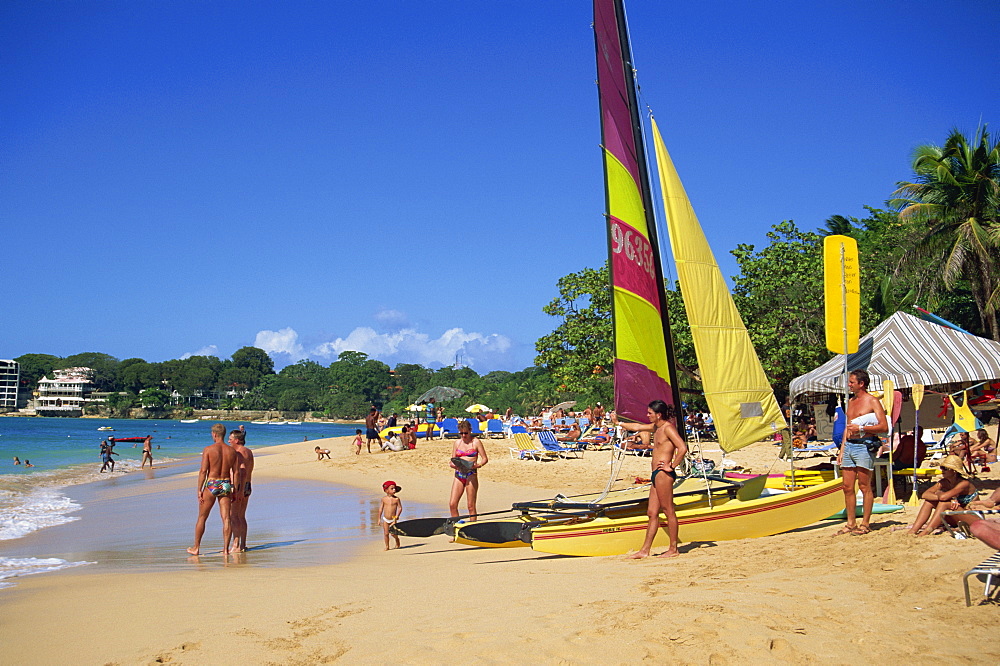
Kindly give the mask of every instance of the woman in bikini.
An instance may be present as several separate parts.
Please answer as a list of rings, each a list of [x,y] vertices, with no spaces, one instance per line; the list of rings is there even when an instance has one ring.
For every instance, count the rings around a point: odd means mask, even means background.
[[[996,447],[994,442],[989,436],[985,429],[979,429],[976,431],[977,441],[971,445],[971,456],[974,461],[984,465],[997,462]]]
[[[463,420],[458,424],[459,438],[454,444],[450,466],[454,471],[454,479],[449,502],[450,515],[454,517],[459,515],[458,504],[464,492],[468,506],[468,513],[474,521],[477,514],[476,501],[479,485],[477,470],[488,463],[488,457],[481,440],[473,435],[469,423]]]
[[[964,509],[977,498],[977,489],[968,478],[968,474],[961,458],[956,455],[948,455],[941,461],[940,466],[943,478],[922,494],[923,502],[913,523],[909,526],[908,533],[919,536],[933,533],[947,519],[951,525],[953,520],[942,516],[944,511]],[[898,529],[907,529],[900,526]]]

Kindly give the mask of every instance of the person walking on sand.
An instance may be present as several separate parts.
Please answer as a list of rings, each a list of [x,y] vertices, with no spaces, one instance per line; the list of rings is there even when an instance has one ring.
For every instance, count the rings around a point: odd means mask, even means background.
[[[660,400],[654,400],[648,404],[647,415],[650,423],[619,423],[616,413],[611,412],[611,422],[631,432],[653,432],[653,437],[651,486],[648,503],[648,523],[643,546],[629,558],[638,559],[648,557],[660,526],[659,515],[661,511],[666,518],[669,547],[660,557],[673,557],[679,555],[678,544],[678,523],[673,498],[673,485],[677,478],[676,469],[682,462],[687,452],[687,446],[671,421],[674,417],[673,407]]]
[[[371,453],[371,446],[373,441],[377,442],[377,450],[381,450],[382,441],[377,428],[378,420],[380,416],[377,408],[373,405],[365,419],[367,444],[368,453]]]
[[[196,523],[194,545],[188,548],[187,552],[192,555],[199,555],[201,540],[204,534],[206,522],[217,499],[218,500],[223,533],[223,554],[228,555],[231,535],[230,513],[234,468],[237,463],[237,456],[235,451],[225,443],[226,428],[222,423],[218,423],[212,426],[211,432],[213,443],[203,449],[197,484],[197,493],[199,505],[199,511]]]
[[[870,380],[867,371],[860,369],[849,373],[848,388],[852,395],[847,407],[847,423],[844,435],[845,440],[838,455],[838,463],[841,468],[846,515],[846,525],[837,531],[835,535],[853,534],[858,536],[871,532],[870,521],[874,500],[871,482],[874,468],[874,456],[882,444],[877,434],[889,431],[886,416],[882,404],[867,391]],[[856,492],[860,488],[863,498],[863,512],[861,525],[856,525]]]
[[[386,496],[382,498],[379,517],[379,523],[383,529],[384,543],[386,552],[390,549],[389,543],[390,532],[390,528],[397,523],[402,512],[402,505],[401,500],[394,495],[401,490],[400,486],[396,485],[394,481],[386,481],[383,485],[383,490]],[[393,532],[396,548],[400,548],[400,541],[398,535]]]
[[[152,449],[151,440],[152,442],[152,436],[147,436],[144,440],[144,444],[142,452],[142,457],[141,470],[146,465],[147,459],[152,469],[153,464]]]
[[[432,400],[425,403],[425,422],[427,426],[426,438],[428,441],[433,440],[434,428],[436,421],[436,415],[435,404]]]
[[[246,552],[247,528],[246,513],[248,501],[252,491],[252,477],[254,466],[254,457],[252,452],[245,444],[245,431],[235,430],[230,433],[228,443],[237,455],[234,471],[235,482],[231,508],[231,525],[232,541],[230,552]]]
[[[355,455],[360,455],[360,453],[363,441],[362,438],[362,432],[360,429],[356,429],[356,435],[353,443],[355,450]]]
[[[455,470],[453,483],[449,501],[450,516],[455,517],[459,515],[458,505],[462,495],[466,495],[468,514],[472,520],[476,520],[477,512],[476,504],[479,486],[478,469],[488,463],[488,457],[482,441],[473,435],[469,422],[464,420],[458,423],[459,438],[454,443],[450,467]]]

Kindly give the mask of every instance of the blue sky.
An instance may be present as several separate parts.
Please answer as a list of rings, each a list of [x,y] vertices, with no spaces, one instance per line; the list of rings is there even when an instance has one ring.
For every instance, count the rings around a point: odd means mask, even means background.
[[[241,346],[255,344],[271,352],[280,365],[307,357],[328,365],[344,349],[358,349],[389,363],[413,362],[435,367],[461,359],[479,372],[532,365],[535,340],[558,324],[540,310],[555,294],[558,277],[604,261],[603,192],[590,3],[585,1],[427,2],[49,2],[7,0],[0,7],[0,215],[7,269],[0,329],[0,359],[35,352],[62,356],[87,350],[157,361],[204,352],[225,358]],[[725,275],[737,273],[729,252],[738,243],[763,244],[769,226],[788,218],[811,230],[833,214],[863,216],[865,205],[881,206],[899,180],[909,179],[910,152],[921,143],[940,143],[953,126],[972,133],[980,122],[999,122],[997,27],[1000,7],[994,0],[674,3],[634,0],[627,7],[643,102],[650,105]]]

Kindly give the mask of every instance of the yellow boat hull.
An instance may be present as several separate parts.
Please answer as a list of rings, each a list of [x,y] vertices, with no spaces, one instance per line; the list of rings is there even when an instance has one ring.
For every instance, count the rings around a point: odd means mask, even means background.
[[[532,545],[520,538],[520,530],[525,523],[562,524],[581,520],[580,516],[571,516],[556,514],[541,515],[536,513],[475,521],[459,521],[455,526],[455,543],[480,547],[497,548],[527,547]],[[636,501],[635,505],[607,509],[607,518],[619,519],[634,516],[641,516],[645,522],[649,484],[646,484],[612,492],[603,499],[608,502]],[[677,497],[676,505],[681,508],[707,507],[708,503],[706,495],[702,493]],[[699,477],[690,477],[682,480],[675,489],[675,493],[696,491],[705,489],[704,481]],[[473,525],[480,529],[487,525],[494,526],[489,540],[478,539],[466,534],[463,528]],[[565,499],[580,502],[597,501],[601,496],[597,493],[590,495],[583,495]],[[559,500],[553,500],[553,505],[558,504]],[[725,492],[724,488],[715,492]]]
[[[801,490],[748,501],[732,500],[716,502],[713,508],[693,508],[678,510],[679,538],[681,542],[701,542],[763,537],[803,527],[827,518],[843,506],[842,481],[838,479]],[[638,550],[643,542],[648,522],[646,515],[621,518],[598,518],[574,524],[552,525],[532,530],[532,548],[540,552],[580,556],[598,556],[619,555]],[[666,530],[660,529],[654,541],[654,547],[668,546]],[[661,527],[666,528],[662,517]]]

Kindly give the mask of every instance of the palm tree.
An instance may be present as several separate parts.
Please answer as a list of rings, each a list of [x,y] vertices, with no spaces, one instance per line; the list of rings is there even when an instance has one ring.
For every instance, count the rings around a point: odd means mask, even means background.
[[[845,235],[850,236],[854,232],[858,231],[856,224],[859,221],[855,218],[849,218],[838,214],[830,217],[825,221],[823,227],[817,228],[817,233],[822,236],[835,235]]]
[[[926,223],[926,229],[919,243],[920,252],[914,256],[915,262],[930,256],[940,261],[942,284],[951,291],[963,278],[968,282],[984,331],[995,340],[1000,341],[1000,324],[996,315],[1000,302],[1000,169],[1000,142],[992,142],[984,125],[971,143],[959,130],[953,130],[942,147],[927,144],[916,149],[913,161],[916,182],[897,182],[896,198],[890,202],[899,212],[900,220]]]

